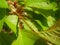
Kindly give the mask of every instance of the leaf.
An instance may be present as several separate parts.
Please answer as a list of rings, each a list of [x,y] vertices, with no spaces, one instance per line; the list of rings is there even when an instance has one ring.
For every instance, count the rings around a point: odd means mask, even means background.
[[[0,8],[0,30],[1,32],[5,19],[7,14],[7,10],[5,9]]]
[[[8,8],[8,5],[6,0],[0,0],[0,8]]]
[[[47,30],[50,27],[55,24],[54,23],[56,22],[56,18],[55,18],[55,12],[51,10],[43,10],[43,9],[38,9],[38,8],[29,8],[29,7],[26,7],[26,11],[29,17],[30,15],[32,22],[34,22],[36,26],[36,23],[39,23],[37,24],[38,26],[35,27],[40,27],[38,28],[40,31],[41,29],[39,29],[41,26],[42,30]],[[38,24],[40,24],[38,25]],[[57,16],[57,15],[56,15]],[[39,26],[40,25],[40,26]]]
[[[43,31],[41,32],[43,36],[44,34],[44,38],[45,38],[51,42],[55,45],[60,45],[60,20],[58,20],[55,25],[54,25],[46,31]]]
[[[14,45],[34,45],[35,40],[37,40],[39,38],[37,37],[32,33],[28,31],[24,30],[19,30],[17,39],[11,44]]]
[[[38,31],[38,30],[34,24],[34,23],[29,20],[29,19],[25,20],[28,23],[26,24],[27,26],[30,28],[31,31],[31,28],[34,29],[35,31]],[[28,28],[25,27],[27,31]],[[26,25],[24,24],[24,26]],[[28,25],[30,25],[28,26]],[[29,26],[31,26],[29,27]],[[30,28],[30,27],[32,27]],[[28,25],[27,25],[28,24]]]
[[[26,6],[31,7],[35,7],[36,8],[48,10],[53,10],[55,11],[59,8],[55,8],[58,6],[57,5],[55,2],[51,2],[48,0],[26,0],[25,2]]]
[[[50,28],[48,28],[48,30],[40,31],[40,34],[39,35],[40,35],[40,37],[41,37],[49,41],[54,45],[60,45],[59,41],[60,42],[60,21],[57,21],[57,23],[55,21],[56,21],[55,14],[53,11],[41,10],[41,9],[39,9],[37,10],[37,8],[35,8],[34,10],[32,9],[27,10],[28,15],[31,15],[32,16],[32,20],[33,20],[31,23],[33,23],[34,20],[39,23],[38,24],[40,24],[41,28],[44,24],[42,24],[44,22],[44,20],[46,20],[47,19],[47,21]],[[41,14],[42,14],[42,18],[41,18]],[[44,26],[43,29],[45,29]],[[32,12],[33,10],[34,12]],[[58,16],[57,14],[56,16]],[[40,18],[42,19],[40,20]],[[54,23],[56,23],[56,25]],[[29,22],[26,22],[29,23]],[[37,26],[34,24],[34,25]],[[45,17],[43,18],[43,17]],[[32,28],[32,26],[31,27]],[[59,14],[59,13],[58,13]],[[60,17],[60,16],[59,16]],[[45,18],[45,19],[44,18]],[[59,19],[59,18],[58,18]],[[43,19],[44,19],[44,20]],[[36,21],[37,20],[37,21]],[[46,24],[46,23],[45,23]],[[42,26],[41,25],[42,25]],[[38,28],[37,29],[38,29]],[[37,32],[36,33],[37,33]]]
[[[47,22],[49,26],[50,27],[54,25],[56,21],[56,19],[54,17],[50,16],[47,17]]]
[[[54,26],[54,24],[56,20],[55,16],[55,12],[50,10],[51,11],[46,10],[36,9],[34,12],[38,14],[40,14],[45,18],[47,18],[44,20],[47,20],[47,23],[50,28],[53,24]],[[42,17],[42,19],[43,19],[43,18]],[[46,24],[46,23],[45,22],[45,24]]]
[[[1,32],[0,33],[0,44],[3,45],[11,45],[12,42],[17,38],[15,33],[14,33],[11,35],[7,34],[9,33],[3,32],[5,33]],[[9,38],[9,39],[8,40],[8,38]]]
[[[15,15],[10,15],[6,18],[5,22],[9,27],[9,29],[10,27],[12,31],[16,34],[17,32],[18,25],[17,27],[18,19],[19,18]]]

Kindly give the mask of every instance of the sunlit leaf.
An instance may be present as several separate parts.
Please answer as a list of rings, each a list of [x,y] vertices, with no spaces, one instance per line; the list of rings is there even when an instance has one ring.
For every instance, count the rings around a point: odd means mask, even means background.
[[[17,39],[11,44],[14,45],[34,45],[36,39],[37,41],[38,37],[37,37],[32,33],[28,31],[24,30],[19,30]]]
[[[8,5],[6,0],[0,0],[0,8],[8,8]]]
[[[9,33],[10,32],[5,32],[1,31],[0,33],[0,45],[47,45],[47,42],[51,43],[51,45],[60,45],[60,20],[58,22],[58,19],[60,19],[60,3],[59,0],[18,0],[18,2],[21,6],[22,5],[24,4],[25,6],[24,10],[25,9],[24,11],[26,12],[26,16],[24,15],[23,19],[21,19],[23,27],[23,29],[18,28],[18,17],[15,15],[8,15],[6,18],[6,16],[8,12],[7,10],[6,12],[6,8],[8,8],[8,5],[6,0],[0,0],[0,8],[3,8],[1,9],[0,10],[0,30],[2,30],[2,29],[4,22],[7,24],[9,28],[13,31],[11,36]],[[13,1],[15,0],[11,0]]]
[[[15,15],[11,15],[7,17],[5,21],[6,23],[9,27],[10,29],[11,27],[11,29],[14,33],[18,33],[17,32],[18,25],[17,27],[18,17]]]
[[[41,9],[50,10],[54,10],[54,11],[58,9],[57,7],[56,9],[57,5],[55,2],[51,2],[48,0],[27,0],[25,1],[26,5],[26,6],[33,7]]]

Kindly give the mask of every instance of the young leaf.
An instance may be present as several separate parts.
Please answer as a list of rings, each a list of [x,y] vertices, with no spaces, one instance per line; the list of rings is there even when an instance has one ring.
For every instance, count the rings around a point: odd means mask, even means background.
[[[10,27],[12,31],[16,34],[17,32],[18,25],[17,27],[18,19],[19,18],[15,15],[10,15],[6,18],[5,22],[9,27],[9,29]]]

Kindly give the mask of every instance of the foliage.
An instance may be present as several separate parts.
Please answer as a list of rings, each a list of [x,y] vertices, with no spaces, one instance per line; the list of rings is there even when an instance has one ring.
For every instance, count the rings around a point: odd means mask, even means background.
[[[54,45],[60,45],[60,0],[24,0],[26,1],[22,0],[18,0],[18,3],[21,5],[26,5],[24,6],[24,10],[27,14],[25,15],[29,16],[29,18],[27,17],[24,18],[25,21],[22,20],[22,21],[24,28],[22,29],[19,28],[18,21],[19,20],[17,15],[14,14],[12,15],[9,14],[10,8],[6,0],[0,0],[0,45],[51,45],[49,44]],[[9,33],[10,29],[12,32],[12,34]]]

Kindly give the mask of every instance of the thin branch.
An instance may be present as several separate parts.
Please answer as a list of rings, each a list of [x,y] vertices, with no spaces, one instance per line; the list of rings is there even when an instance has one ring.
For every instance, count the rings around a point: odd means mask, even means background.
[[[21,14],[15,11],[18,9],[15,8],[13,4],[9,4],[10,7],[13,13],[14,12],[17,14],[18,18],[25,22],[27,25],[32,31],[34,33],[40,37],[41,37],[46,40],[48,41],[46,37],[44,37],[42,33],[38,31],[35,31],[26,21],[23,16],[19,15]]]

